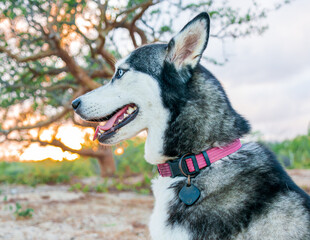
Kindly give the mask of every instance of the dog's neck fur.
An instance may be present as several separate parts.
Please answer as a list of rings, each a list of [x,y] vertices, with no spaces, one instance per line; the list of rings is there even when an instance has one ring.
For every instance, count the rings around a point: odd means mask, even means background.
[[[221,85],[215,77],[202,66],[198,65],[194,71],[189,70],[192,76],[184,83],[179,83],[179,95],[174,99],[176,103],[172,105],[170,100],[170,105],[164,102],[166,106],[172,113],[168,124],[169,128],[165,130],[163,155],[170,157],[174,157],[182,155],[186,153],[198,153],[204,150],[214,147],[223,146],[229,143],[247,133],[250,129],[248,122],[237,113],[232,107]],[[176,79],[170,79],[170,81],[181,81]],[[165,82],[170,82],[167,78]],[[162,93],[163,97],[166,93]]]

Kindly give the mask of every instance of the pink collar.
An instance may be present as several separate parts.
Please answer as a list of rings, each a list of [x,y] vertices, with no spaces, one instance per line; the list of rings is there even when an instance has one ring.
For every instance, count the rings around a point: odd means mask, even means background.
[[[175,177],[180,175],[187,176],[197,175],[201,169],[209,166],[213,163],[237,151],[242,146],[240,141],[241,140],[237,139],[230,144],[226,146],[221,148],[217,147],[204,151],[196,155],[192,154],[185,154],[180,158],[173,160],[168,161],[165,163],[157,165],[159,173],[162,177]]]

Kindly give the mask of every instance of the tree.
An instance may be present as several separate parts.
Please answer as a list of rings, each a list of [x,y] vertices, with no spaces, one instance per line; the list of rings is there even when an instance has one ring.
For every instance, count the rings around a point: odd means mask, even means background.
[[[86,142],[80,150],[72,149],[57,138],[57,132],[61,124],[69,122],[75,125],[93,127],[93,125],[82,122],[76,119],[71,108],[71,100],[105,83],[113,76],[115,60],[123,55],[125,47],[119,46],[121,44],[131,50],[145,44],[167,39],[174,30],[173,20],[178,18],[180,14],[193,13],[208,11],[212,21],[212,28],[211,37],[221,40],[228,38],[237,38],[256,33],[260,34],[266,30],[266,26],[262,24],[260,20],[266,17],[269,10],[262,7],[254,1],[243,11],[236,7],[232,7],[225,1],[219,3],[212,0],[204,1],[193,1],[131,0],[125,1],[91,0],[11,0],[0,2],[0,93],[1,97],[0,106],[0,116],[1,120],[0,131],[1,142],[16,141],[21,143],[25,147],[34,142],[44,145],[50,145],[59,147],[68,152],[97,158],[101,164],[102,175],[111,174],[115,169],[111,149],[99,147],[95,144],[88,144],[89,136],[85,135]],[[40,133],[47,128],[52,129],[52,138],[47,141],[40,138]],[[289,1],[284,1],[274,6],[275,10]],[[218,63],[216,59],[207,59],[214,63]],[[17,112],[17,116],[10,113]]]

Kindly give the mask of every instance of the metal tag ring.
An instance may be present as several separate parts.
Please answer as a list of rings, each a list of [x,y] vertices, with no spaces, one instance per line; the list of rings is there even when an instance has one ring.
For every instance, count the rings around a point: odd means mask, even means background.
[[[180,158],[179,163],[179,168],[182,174],[186,177],[187,177],[191,174],[186,174],[183,170],[182,166],[182,162],[184,158],[185,157],[189,155],[193,155],[190,153],[186,153],[188,154],[185,154]]]

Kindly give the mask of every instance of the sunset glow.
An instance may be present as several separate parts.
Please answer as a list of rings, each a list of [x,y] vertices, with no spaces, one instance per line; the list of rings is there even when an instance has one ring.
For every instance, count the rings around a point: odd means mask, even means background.
[[[117,147],[119,148],[115,149],[114,153],[117,155],[122,155],[124,152],[124,148],[120,147]]]
[[[75,160],[80,156],[77,154],[73,154],[69,152],[65,151],[58,147],[50,146],[41,147],[38,143],[33,143],[28,147],[20,157],[20,161],[41,161],[47,159],[51,159],[56,161],[69,160]]]
[[[31,143],[25,150],[20,157],[20,161],[41,161],[47,159],[51,159],[57,161],[69,160],[70,161],[78,159],[79,155],[75,153],[71,153],[67,151],[63,151],[60,147],[50,146],[42,146],[38,143]],[[55,138],[60,141],[65,145],[69,147],[74,150],[81,150],[85,140],[90,140],[94,133],[94,129],[90,128],[83,128],[67,124],[58,128]],[[41,131],[39,139],[42,141],[51,142],[55,133],[52,127]],[[35,136],[35,131],[31,134]],[[85,139],[86,135],[88,135],[88,139]]]

